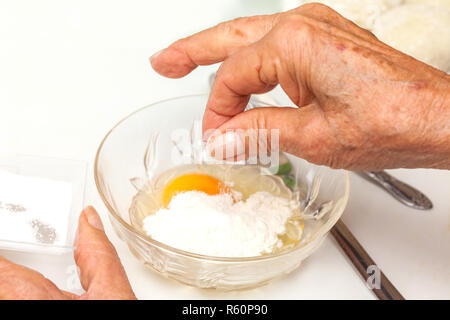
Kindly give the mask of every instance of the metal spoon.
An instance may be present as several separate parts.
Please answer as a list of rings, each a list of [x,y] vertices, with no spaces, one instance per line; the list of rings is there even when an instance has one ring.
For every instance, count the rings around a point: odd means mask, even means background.
[[[429,210],[433,208],[433,205],[430,199],[421,192],[413,187],[395,178],[386,172],[384,171],[360,171],[356,173],[362,177],[380,187],[386,191],[396,199],[405,205],[415,209],[425,210]]]

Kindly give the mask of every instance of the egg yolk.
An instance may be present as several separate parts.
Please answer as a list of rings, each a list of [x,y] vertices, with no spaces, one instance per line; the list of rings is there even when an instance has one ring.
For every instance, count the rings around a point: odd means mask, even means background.
[[[162,199],[164,207],[167,207],[171,200],[173,196],[180,192],[193,191],[198,191],[203,192],[209,195],[216,195],[220,193],[228,193],[232,190],[221,181],[215,178],[208,175],[200,174],[186,174],[175,178],[167,184],[163,191]]]

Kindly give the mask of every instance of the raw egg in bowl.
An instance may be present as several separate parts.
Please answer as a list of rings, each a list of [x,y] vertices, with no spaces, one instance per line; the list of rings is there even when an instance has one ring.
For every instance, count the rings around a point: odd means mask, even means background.
[[[273,170],[269,166],[206,162],[195,156],[202,139],[193,135],[193,124],[201,122],[208,95],[194,95],[166,100],[145,107],[124,118],[106,135],[98,150],[95,165],[95,180],[100,195],[108,209],[111,222],[119,237],[127,243],[132,253],[147,265],[164,276],[192,286],[230,290],[249,288],[262,285],[297,268],[305,258],[318,248],[329,231],[341,216],[348,199],[349,185],[347,172],[314,165],[287,154],[283,164],[288,163],[289,170]]]

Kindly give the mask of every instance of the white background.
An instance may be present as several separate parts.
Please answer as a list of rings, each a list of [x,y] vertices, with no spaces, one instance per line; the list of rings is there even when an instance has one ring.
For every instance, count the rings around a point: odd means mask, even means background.
[[[100,200],[93,182],[92,164],[97,147],[105,133],[119,120],[137,108],[165,98],[207,91],[207,77],[217,66],[200,68],[184,79],[172,80],[161,78],[149,66],[148,57],[180,37],[235,17],[277,11],[280,6],[278,1],[237,1],[192,1],[122,1],[0,0],[0,152],[29,154],[83,160],[89,163],[86,203],[97,207],[102,217],[106,217],[106,210]],[[415,211],[400,204],[378,188],[355,176],[351,175],[351,197],[343,219],[372,257],[406,298],[450,298],[450,172],[435,170],[394,170],[394,175],[414,185],[429,195],[435,205],[434,210],[426,212]],[[106,229],[124,264],[138,298],[193,298],[254,298],[283,299],[320,298],[343,299],[350,298],[373,299],[372,295],[332,238],[328,238],[320,249],[297,270],[267,286],[253,290],[227,293],[191,288],[163,278],[147,269],[131,255],[126,247],[115,235],[107,222]],[[39,270],[63,288],[68,289],[73,285],[73,258],[69,255],[51,257],[0,251],[5,257]]]

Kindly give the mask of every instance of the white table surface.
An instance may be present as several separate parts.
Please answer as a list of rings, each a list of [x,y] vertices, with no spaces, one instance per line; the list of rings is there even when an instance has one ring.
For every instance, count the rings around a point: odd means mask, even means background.
[[[96,150],[103,136],[120,119],[141,106],[169,97],[207,91],[207,77],[217,66],[200,68],[184,79],[172,80],[161,78],[149,66],[148,57],[177,38],[234,17],[276,11],[278,1],[164,1],[160,2],[152,1],[24,1],[0,1],[0,139],[0,152],[29,154],[82,160],[89,163],[85,203],[94,205],[104,219],[107,214],[94,186],[92,167]],[[351,174],[351,197],[342,219],[385,273],[406,298],[450,298],[450,172],[435,170],[393,170],[393,174],[419,188],[431,198],[436,207],[432,211],[422,212],[407,208],[376,187]],[[313,299],[317,298],[344,299],[352,298],[373,299],[373,295],[330,235],[324,243],[299,269],[267,286],[252,290],[228,293],[191,288],[161,277],[146,268],[131,255],[127,248],[112,231],[110,224],[106,222],[107,233],[117,249],[138,297],[149,299]],[[0,254],[16,262],[39,270],[63,289],[73,289],[73,259],[72,255],[42,256],[4,251]]]

